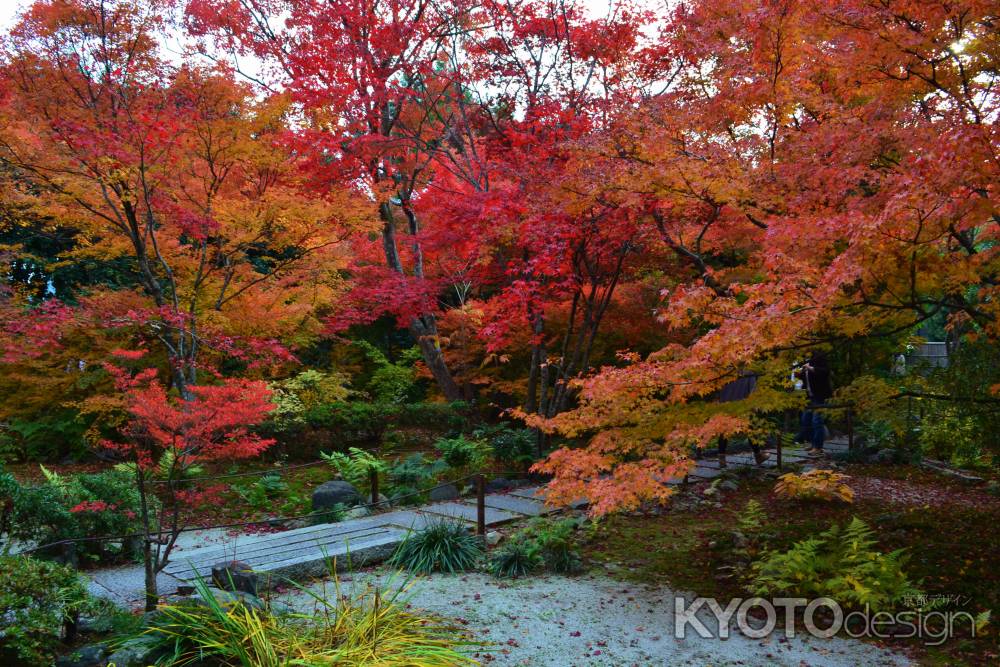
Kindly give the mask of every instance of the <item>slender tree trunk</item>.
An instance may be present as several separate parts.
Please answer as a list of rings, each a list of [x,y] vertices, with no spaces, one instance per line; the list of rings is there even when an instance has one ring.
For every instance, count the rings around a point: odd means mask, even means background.
[[[415,318],[411,321],[409,328],[421,351],[424,361],[434,377],[439,388],[449,401],[458,401],[465,397],[455,381],[448,367],[441,350],[436,320],[433,314],[427,313]],[[387,201],[381,204],[379,208],[381,218],[383,222],[382,239],[387,264],[390,269],[401,275],[405,275],[399,253],[396,236],[395,221],[391,203]],[[416,221],[412,211],[406,212],[412,234],[416,232]],[[419,257],[419,246],[415,245],[415,251],[418,257],[418,277],[422,277],[422,266]]]
[[[153,548],[147,491],[144,473],[136,460],[136,467],[135,471],[140,500],[140,508],[144,532],[143,539],[143,555],[145,579],[145,611],[152,611],[156,609],[159,599],[157,583],[157,573],[156,569],[158,554],[153,553]]]
[[[544,360],[542,355],[543,345],[541,338],[544,328],[544,320],[541,313],[534,313],[529,315],[532,324],[533,338],[531,349],[531,358],[525,407],[525,412],[533,413],[537,410],[538,402],[538,383],[541,367]]]

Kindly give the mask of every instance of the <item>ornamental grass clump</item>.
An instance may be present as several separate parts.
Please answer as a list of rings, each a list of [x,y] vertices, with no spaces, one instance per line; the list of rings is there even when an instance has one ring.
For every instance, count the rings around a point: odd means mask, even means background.
[[[470,533],[464,525],[453,521],[439,521],[409,535],[399,546],[389,562],[391,566],[405,569],[415,573],[426,574],[433,572],[457,573],[473,569],[483,553],[483,547],[480,539]]]
[[[201,601],[163,606],[157,620],[137,638],[155,659],[156,666],[207,665],[233,667],[337,666],[368,667],[457,667],[478,664],[463,651],[472,645],[462,632],[434,616],[409,610],[407,593],[411,584],[396,587],[391,580],[383,587],[368,585],[356,592],[345,592],[334,575],[334,589],[319,593],[296,586],[315,601],[315,611],[310,614],[298,613],[276,614],[265,604],[259,608],[238,598],[218,600],[203,580],[195,583]]]

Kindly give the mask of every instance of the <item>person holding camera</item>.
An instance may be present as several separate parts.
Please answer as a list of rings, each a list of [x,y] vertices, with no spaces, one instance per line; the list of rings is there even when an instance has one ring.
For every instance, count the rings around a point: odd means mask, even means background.
[[[825,437],[825,427],[820,407],[825,406],[827,402],[833,395],[828,358],[823,351],[816,351],[805,364],[801,366],[795,375],[802,383],[809,399],[809,408],[803,411],[800,420],[800,430],[796,438],[796,442],[812,444],[807,454],[814,456],[822,456]]]

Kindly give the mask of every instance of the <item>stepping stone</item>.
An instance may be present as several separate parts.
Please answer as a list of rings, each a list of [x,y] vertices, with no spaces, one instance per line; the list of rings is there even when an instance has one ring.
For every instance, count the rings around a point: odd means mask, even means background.
[[[485,504],[487,508],[499,509],[527,516],[536,516],[553,513],[557,509],[545,505],[542,501],[524,498],[508,494],[493,494],[485,496]]]
[[[517,497],[533,499],[544,501],[545,492],[543,488],[539,487],[525,487],[525,488],[514,490],[509,495]]]
[[[420,512],[466,521],[475,524],[477,520],[477,507],[474,505],[452,502],[434,504],[420,508]],[[486,525],[497,525],[523,517],[505,510],[486,506],[485,511]]]
[[[688,476],[704,479],[712,479],[721,475],[721,471],[717,468],[704,467],[699,464]]]

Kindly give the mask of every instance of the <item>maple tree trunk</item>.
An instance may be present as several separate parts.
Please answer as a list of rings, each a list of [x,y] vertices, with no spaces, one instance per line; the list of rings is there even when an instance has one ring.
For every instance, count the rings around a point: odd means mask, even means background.
[[[432,374],[440,390],[448,401],[458,401],[464,398],[463,393],[453,377],[441,351],[436,319],[432,313],[424,313],[412,319],[409,329],[420,349],[425,363]],[[379,206],[380,216],[383,222],[382,237],[386,260],[389,268],[401,275],[405,275],[399,253],[396,237],[395,221],[390,202],[384,202]],[[417,224],[416,218],[412,211],[405,211],[413,238],[413,247],[416,263],[414,275],[419,278],[423,277],[422,263],[419,244],[416,240]]]
[[[538,406],[538,385],[541,367],[545,359],[545,348],[541,337],[544,331],[544,317],[542,313],[531,312],[528,317],[532,325],[533,339],[531,347],[531,360],[529,368],[529,374],[525,407],[526,413],[534,413]]]
[[[425,316],[411,324],[410,330],[416,339],[421,351],[423,359],[434,377],[439,388],[449,401],[456,401],[463,400],[464,394],[454,379],[447,365],[440,347],[436,323],[432,317]],[[427,322],[428,318],[430,320],[429,327]]]
[[[137,486],[139,492],[141,516],[143,524],[143,556],[145,580],[145,611],[154,611],[158,603],[158,595],[156,563],[157,557],[153,552],[151,535],[151,529],[147,491],[143,472],[137,461],[135,467]]]

